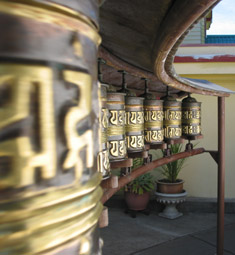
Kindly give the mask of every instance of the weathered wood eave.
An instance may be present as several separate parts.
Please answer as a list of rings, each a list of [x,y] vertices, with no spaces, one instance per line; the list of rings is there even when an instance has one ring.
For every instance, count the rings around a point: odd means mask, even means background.
[[[148,78],[151,82],[153,87],[152,91],[157,93],[160,96],[164,94],[162,88],[163,84],[173,88],[172,93],[181,96],[185,94],[181,91],[206,95],[221,96],[229,96],[229,92],[225,90],[211,87],[211,88],[196,85],[187,80],[184,79],[176,74],[173,65],[174,56],[181,42],[191,28],[217,4],[221,0],[199,0],[195,1],[189,0],[176,0],[171,3],[169,10],[165,14],[157,31],[152,31],[150,42],[155,42],[151,45],[143,45],[146,55],[152,55],[149,64],[147,64],[146,59],[137,61],[136,57],[132,57],[134,51],[130,52],[130,56],[123,56],[120,52],[120,47],[117,51],[114,47],[116,42],[110,42],[110,36],[108,42],[105,35],[103,41],[99,51],[99,56],[106,60],[107,65],[114,67],[114,71],[122,69],[126,70],[130,75],[135,76]],[[123,35],[117,30],[116,33],[117,39]],[[116,21],[118,23],[120,18],[116,17],[113,17],[112,22]],[[143,10],[147,9],[149,5],[144,5],[143,1]],[[104,18],[101,22],[101,28],[102,26],[102,22],[109,22]],[[104,36],[106,31],[103,28],[102,32]],[[132,38],[133,47],[135,47],[133,39]],[[135,16],[137,20],[139,17]]]

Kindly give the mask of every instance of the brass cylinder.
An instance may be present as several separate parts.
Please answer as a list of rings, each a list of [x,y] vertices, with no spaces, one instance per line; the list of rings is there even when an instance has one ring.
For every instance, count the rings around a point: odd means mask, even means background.
[[[67,254],[71,255],[80,254],[101,254],[97,225],[103,207],[100,201],[103,192],[100,186],[101,177],[97,170],[96,156],[99,151],[99,143],[95,140],[99,135],[98,112],[98,94],[96,62],[97,48],[100,42],[100,37],[98,33],[98,4],[95,0],[65,1],[58,0],[22,1],[0,1],[0,25],[0,33],[5,35],[0,38],[0,86],[2,103],[0,107],[0,206],[1,210],[0,225],[0,254],[7,254],[34,255],[39,254],[52,255]]]
[[[164,100],[163,106],[164,112],[164,119],[163,123],[164,127],[164,138],[167,139],[176,139],[180,138],[182,134],[181,119],[182,114],[181,111],[181,102],[177,101],[177,100],[170,96],[167,96]]]
[[[193,136],[200,135],[201,133],[201,103],[196,101],[196,99],[191,97],[192,96],[188,96],[188,97],[182,100],[182,134],[186,136]]]
[[[125,131],[125,93],[119,93],[114,92],[110,93],[107,93],[107,97],[108,119],[108,131],[109,153],[109,157],[110,161],[112,161],[123,160],[126,156],[127,152],[126,148]]]
[[[108,118],[107,99],[107,91],[108,85],[101,82],[100,87],[100,105],[101,103],[100,119],[101,139],[100,144],[101,148],[98,157],[98,167],[99,171],[102,175],[102,179],[107,179],[110,175],[110,167],[109,156],[108,141],[107,136],[108,138],[107,130],[108,132]]]
[[[162,100],[150,99],[145,99],[144,102],[144,128],[145,142],[149,144],[157,144],[162,143],[164,138],[163,121],[163,102]]]
[[[144,111],[143,104],[144,98],[140,97],[135,97],[129,96],[125,98],[126,119],[126,132],[127,148],[128,152],[138,152],[143,150],[144,148]]]

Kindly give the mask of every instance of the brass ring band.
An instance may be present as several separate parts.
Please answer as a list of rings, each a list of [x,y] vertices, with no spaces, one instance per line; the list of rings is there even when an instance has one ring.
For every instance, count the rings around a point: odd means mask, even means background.
[[[108,127],[108,131],[107,132],[108,136],[123,135],[125,134],[125,127],[123,126],[111,126],[113,127]]]
[[[89,19],[85,16],[71,9],[54,3],[46,4],[37,4],[36,1],[32,1],[28,0],[30,1],[30,5],[22,3],[19,1],[12,2],[6,1],[1,1],[0,8],[0,12],[4,13],[18,16],[28,18],[42,22],[52,24],[63,27],[68,30],[76,31],[79,26],[79,33],[80,33],[86,36],[96,43],[97,47],[101,43],[101,39],[99,33],[98,35],[97,29]]]
[[[88,183],[83,186],[79,184],[75,186],[58,190],[41,195],[35,195],[31,197],[19,199],[15,201],[8,201],[0,202],[1,206],[0,229],[1,234],[0,241],[0,248],[2,252],[7,251],[11,253],[25,255],[39,253],[63,244],[71,240],[76,237],[77,238],[90,229],[97,223],[102,210],[102,206],[99,202],[102,195],[102,191],[99,185],[101,177],[98,172]],[[53,238],[56,234],[57,238]]]
[[[154,122],[145,122],[144,125],[145,128],[162,128],[163,126],[163,122],[159,121],[160,122],[156,121]]]
[[[144,130],[144,124],[134,124],[136,125],[132,124],[128,124],[130,125],[126,125],[126,132],[139,132]]]

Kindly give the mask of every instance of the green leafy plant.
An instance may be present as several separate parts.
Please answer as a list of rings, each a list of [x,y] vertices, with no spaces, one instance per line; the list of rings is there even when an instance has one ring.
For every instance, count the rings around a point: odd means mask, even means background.
[[[161,172],[164,177],[165,177],[164,181],[171,183],[173,183],[177,182],[178,178],[178,176],[183,167],[185,162],[187,159],[188,158],[183,158],[167,164],[162,166],[161,168]],[[171,145],[170,149],[171,149],[172,154],[174,154],[178,153],[182,151],[182,144],[173,144],[175,145]]]
[[[149,192],[155,188],[155,186],[154,177],[149,173],[145,173],[129,183],[126,187],[125,191],[128,191],[136,194],[141,195],[145,192]],[[142,165],[143,165],[143,159],[141,158],[135,158],[133,162],[133,172],[134,170],[134,169]]]

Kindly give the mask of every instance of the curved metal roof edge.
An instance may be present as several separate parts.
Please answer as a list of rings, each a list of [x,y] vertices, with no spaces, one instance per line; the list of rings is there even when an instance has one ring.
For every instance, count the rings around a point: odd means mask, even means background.
[[[173,61],[177,50],[180,44],[191,28],[215,6],[220,0],[199,0],[195,2],[187,2],[187,7],[182,2],[175,6],[168,12],[168,16],[164,21],[161,28],[164,30],[155,46],[155,55],[156,57],[154,67],[154,71],[157,77],[165,84],[187,92],[207,95],[222,96],[230,96],[228,95],[235,92],[226,89],[216,84],[213,84],[208,81],[206,82],[212,86],[205,86],[205,83],[199,80],[195,80],[187,79],[180,77],[175,71],[173,65]],[[177,7],[179,12],[180,9],[185,8],[188,10],[183,17],[183,14],[180,18],[173,15]],[[164,38],[164,34],[166,35]]]

